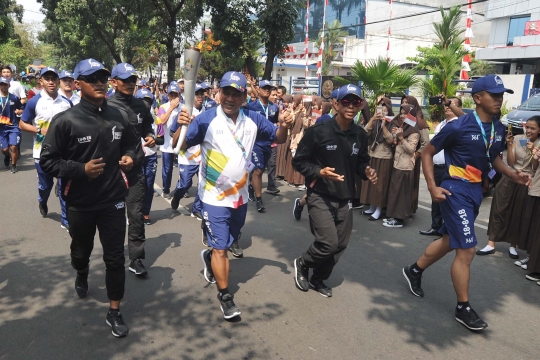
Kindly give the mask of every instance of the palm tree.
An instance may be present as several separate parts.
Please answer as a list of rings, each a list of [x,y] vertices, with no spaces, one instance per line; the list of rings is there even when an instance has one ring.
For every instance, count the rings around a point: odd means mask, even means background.
[[[402,93],[408,88],[419,83],[419,79],[415,75],[415,71],[402,69],[390,60],[380,57],[375,60],[368,60],[365,67],[361,61],[356,61],[351,70],[353,82],[362,82],[362,88],[364,95],[368,100],[371,110],[375,109],[376,103],[378,98],[389,94]],[[348,83],[351,81],[340,77],[335,77],[334,80],[341,83]]]
[[[336,52],[333,50],[335,45],[344,43],[343,37],[345,37],[349,35],[347,31],[342,28],[342,24],[337,19],[328,24],[325,25],[325,37],[324,39],[325,43],[323,57],[323,66],[322,71],[323,75],[327,75],[329,73],[331,66],[331,61],[336,57]],[[322,29],[319,33],[319,36],[316,45],[320,48],[322,41]]]
[[[496,69],[494,64],[490,62],[482,60],[478,60],[474,59],[470,65],[471,71],[471,75],[476,76],[482,76],[495,73]]]
[[[440,7],[440,10],[442,18],[442,23],[433,23],[433,28],[434,32],[439,39],[439,43],[434,45],[444,49],[448,47],[452,44],[458,43],[462,44],[464,39],[460,37],[465,31],[460,24],[462,18],[462,14],[459,6],[455,6],[450,8],[448,12],[444,11],[444,7]]]

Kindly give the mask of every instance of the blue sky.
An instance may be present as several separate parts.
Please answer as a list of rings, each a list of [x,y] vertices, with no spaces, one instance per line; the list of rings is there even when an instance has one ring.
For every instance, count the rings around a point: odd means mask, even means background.
[[[36,0],[16,0],[17,3],[23,5],[25,10],[23,20],[23,22],[36,22],[40,23],[44,20],[44,15],[39,10],[41,6]]]

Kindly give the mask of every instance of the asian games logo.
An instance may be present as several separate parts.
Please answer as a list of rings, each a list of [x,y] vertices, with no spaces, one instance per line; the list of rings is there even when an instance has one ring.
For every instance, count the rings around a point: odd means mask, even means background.
[[[230,80],[235,81],[239,81],[240,79],[240,77],[236,75],[234,74],[236,73],[232,73],[230,76]]]
[[[91,67],[101,67],[101,64],[99,62],[92,60],[94,59],[89,59],[88,62],[89,63]]]
[[[497,85],[503,85],[503,82],[501,78],[497,75],[494,78],[494,79]]]
[[[190,72],[194,67],[194,63],[193,60],[188,58],[188,59],[185,60],[184,69],[184,73],[186,74]]]

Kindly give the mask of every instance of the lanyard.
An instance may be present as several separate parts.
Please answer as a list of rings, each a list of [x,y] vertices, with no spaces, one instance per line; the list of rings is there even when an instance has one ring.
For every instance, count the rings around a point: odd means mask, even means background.
[[[268,111],[269,105],[268,105],[265,107],[260,100],[260,99],[258,100],[262,108],[265,113],[265,116],[268,120]]]
[[[482,135],[486,148],[486,155],[490,169],[491,171],[492,167],[489,151],[494,141],[495,133],[493,121],[491,123],[491,136],[489,142],[488,141],[487,135],[484,129],[481,121],[476,111],[474,111],[474,115],[477,122],[480,128]]]
[[[229,127],[230,132],[234,139],[237,144],[241,150],[243,154],[244,159],[247,161],[248,157],[247,158],[247,153],[242,143],[238,137],[236,135],[236,131],[234,130],[227,124],[228,129]],[[242,109],[241,111],[240,109],[239,118],[237,118],[237,123],[240,119],[241,116],[243,119],[244,114]]]
[[[1,113],[3,113],[6,106],[9,101],[9,93],[5,98],[5,103],[2,96],[1,98],[0,96],[0,101],[2,109],[1,108]]]

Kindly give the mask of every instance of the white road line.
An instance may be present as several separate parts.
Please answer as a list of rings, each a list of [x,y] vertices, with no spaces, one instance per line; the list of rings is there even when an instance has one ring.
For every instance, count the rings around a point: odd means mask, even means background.
[[[477,222],[475,222],[475,226],[485,230],[489,229],[488,228],[488,227],[482,224],[480,224]],[[431,211],[431,208],[420,204],[419,203],[418,207],[428,211]]]

